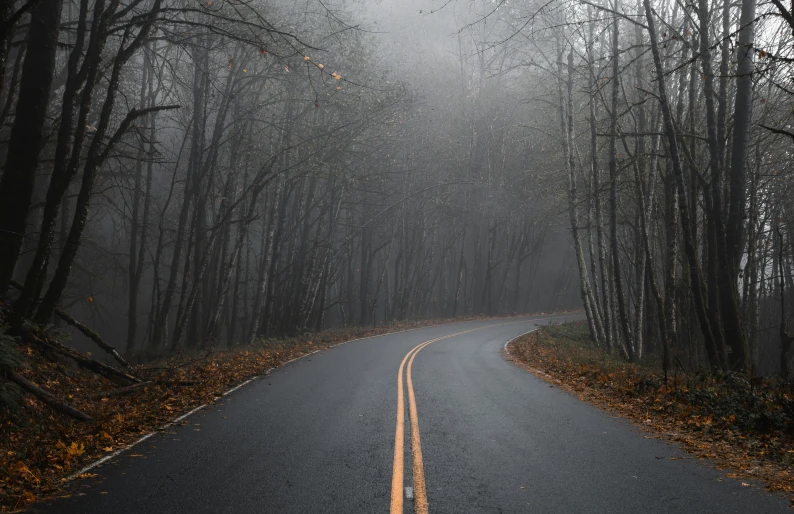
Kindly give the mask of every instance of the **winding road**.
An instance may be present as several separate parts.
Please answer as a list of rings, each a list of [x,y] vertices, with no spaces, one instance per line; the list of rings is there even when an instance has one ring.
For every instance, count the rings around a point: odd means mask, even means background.
[[[589,512],[630,513],[745,513],[790,512],[787,499],[762,492],[762,486],[727,479],[709,464],[690,457],[674,446],[666,444],[544,382],[511,362],[502,349],[506,342],[542,324],[582,317],[565,315],[455,323],[357,340],[292,362],[222,398],[217,404],[202,410],[92,470],[98,476],[73,482],[70,497],[35,507],[32,511],[50,513],[374,513],[566,513]]]

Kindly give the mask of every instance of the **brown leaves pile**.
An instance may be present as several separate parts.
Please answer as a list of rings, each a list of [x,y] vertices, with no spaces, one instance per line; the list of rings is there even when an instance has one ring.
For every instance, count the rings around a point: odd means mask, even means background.
[[[738,424],[737,414],[717,415],[704,411],[703,405],[692,398],[725,395],[727,386],[724,379],[679,374],[670,377],[666,386],[658,369],[628,363],[606,356],[603,351],[585,342],[587,330],[585,325],[579,323],[578,336],[568,337],[570,331],[545,327],[523,337],[511,345],[510,353],[516,362],[543,379],[609,412],[628,418],[644,430],[652,433],[653,437],[676,442],[686,451],[698,458],[714,460],[716,469],[724,470],[727,477],[762,481],[769,491],[786,493],[794,507],[794,475],[790,472],[794,459],[794,438],[791,429],[759,429]],[[762,383],[758,388],[772,387]],[[782,397],[789,399],[788,394],[781,392]]]

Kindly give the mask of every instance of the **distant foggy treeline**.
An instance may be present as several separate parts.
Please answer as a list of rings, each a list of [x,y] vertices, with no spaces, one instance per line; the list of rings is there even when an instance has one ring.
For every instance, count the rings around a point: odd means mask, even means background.
[[[479,44],[467,35],[451,39],[460,51],[428,72],[423,86],[403,73],[418,66],[374,31],[359,27],[358,10],[378,7],[361,2],[109,0],[17,0],[2,4],[0,156],[0,285],[12,323],[55,322],[58,307],[72,313],[126,352],[160,353],[174,348],[246,343],[263,336],[350,325],[365,325],[409,318],[511,313],[578,306],[576,265],[563,220],[565,178],[555,161],[545,161],[536,133],[527,124],[533,106],[522,103],[528,84],[519,77],[493,81],[493,63],[469,56]]]

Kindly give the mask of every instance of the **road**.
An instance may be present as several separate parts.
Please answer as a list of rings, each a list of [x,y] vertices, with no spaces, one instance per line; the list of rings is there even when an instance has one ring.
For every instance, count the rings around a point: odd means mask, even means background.
[[[594,512],[625,513],[790,512],[786,499],[762,492],[762,486],[724,478],[710,463],[693,459],[674,446],[649,438],[626,422],[612,417],[537,378],[508,360],[502,350],[506,341],[549,321],[550,317],[456,323],[359,340],[292,362],[222,398],[218,403],[187,418],[184,425],[161,432],[94,470],[97,476],[71,484],[72,497],[37,506],[33,511],[49,513],[410,513],[561,513]]]

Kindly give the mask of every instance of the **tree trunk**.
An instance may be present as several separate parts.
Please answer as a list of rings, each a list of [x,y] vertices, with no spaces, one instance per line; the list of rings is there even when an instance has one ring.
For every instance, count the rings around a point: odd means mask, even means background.
[[[655,21],[649,0],[643,0],[644,9],[649,33],[659,95],[659,101],[663,116],[664,130],[667,140],[678,191],[679,208],[683,230],[685,251],[690,277],[690,282],[693,300],[696,312],[704,338],[711,366],[719,369],[720,365],[716,343],[713,336],[706,311],[701,270],[699,266],[696,246],[692,236],[690,215],[683,170],[681,163],[677,136],[671,111],[669,106],[666,88],[666,80],[661,60],[655,26]]]
[[[729,178],[730,192],[726,242],[728,254],[731,260],[731,277],[738,277],[743,245],[743,240],[746,194],[746,166],[752,107],[752,74],[754,69],[753,60],[754,25],[756,14],[756,0],[742,0],[737,58],[738,64],[737,88],[735,100],[733,136]]]
[[[609,164],[610,178],[610,239],[612,258],[612,274],[617,302],[618,313],[623,339],[621,347],[629,361],[634,361],[634,355],[625,296],[623,288],[617,227],[618,204],[617,191],[617,133],[618,99],[620,87],[619,72],[619,18],[616,18],[613,24],[612,33],[612,80],[611,95]],[[614,10],[619,13],[619,0],[614,0]]]
[[[558,81],[559,111],[562,147],[568,176],[568,210],[580,283],[580,292],[587,319],[591,337],[597,343],[604,341],[604,337],[601,322],[594,307],[594,302],[583,251],[579,227],[577,199],[576,166],[574,150],[573,99],[573,49],[568,53],[567,78],[566,85],[567,95],[563,94],[562,74],[563,68],[563,49],[558,37],[557,64],[559,77]]]
[[[723,218],[722,157],[719,147],[715,115],[713,77],[712,64],[708,28],[709,11],[708,0],[698,0],[700,23],[700,53],[704,77],[704,92],[706,107],[707,128],[710,159],[712,204],[709,210],[709,226],[714,235],[709,237],[710,254],[715,257],[709,267],[710,272],[716,275],[709,285],[710,296],[716,293],[718,301],[709,301],[709,311],[714,312],[719,311],[721,321],[726,341],[730,348],[728,363],[733,371],[745,371],[749,369],[746,334],[739,309],[737,275],[731,273],[735,259],[728,251],[726,239],[726,228]],[[750,128],[737,127],[742,131]],[[717,339],[718,348],[721,342]],[[741,195],[743,203],[744,191]],[[741,156],[746,155],[746,149]]]
[[[5,166],[0,181],[0,296],[6,293],[12,279],[26,229],[28,215],[34,188],[36,170],[39,156],[43,143],[48,103],[55,65],[61,11],[63,2],[59,0],[39,1],[32,10],[25,59],[23,66],[15,117],[11,129]]]

